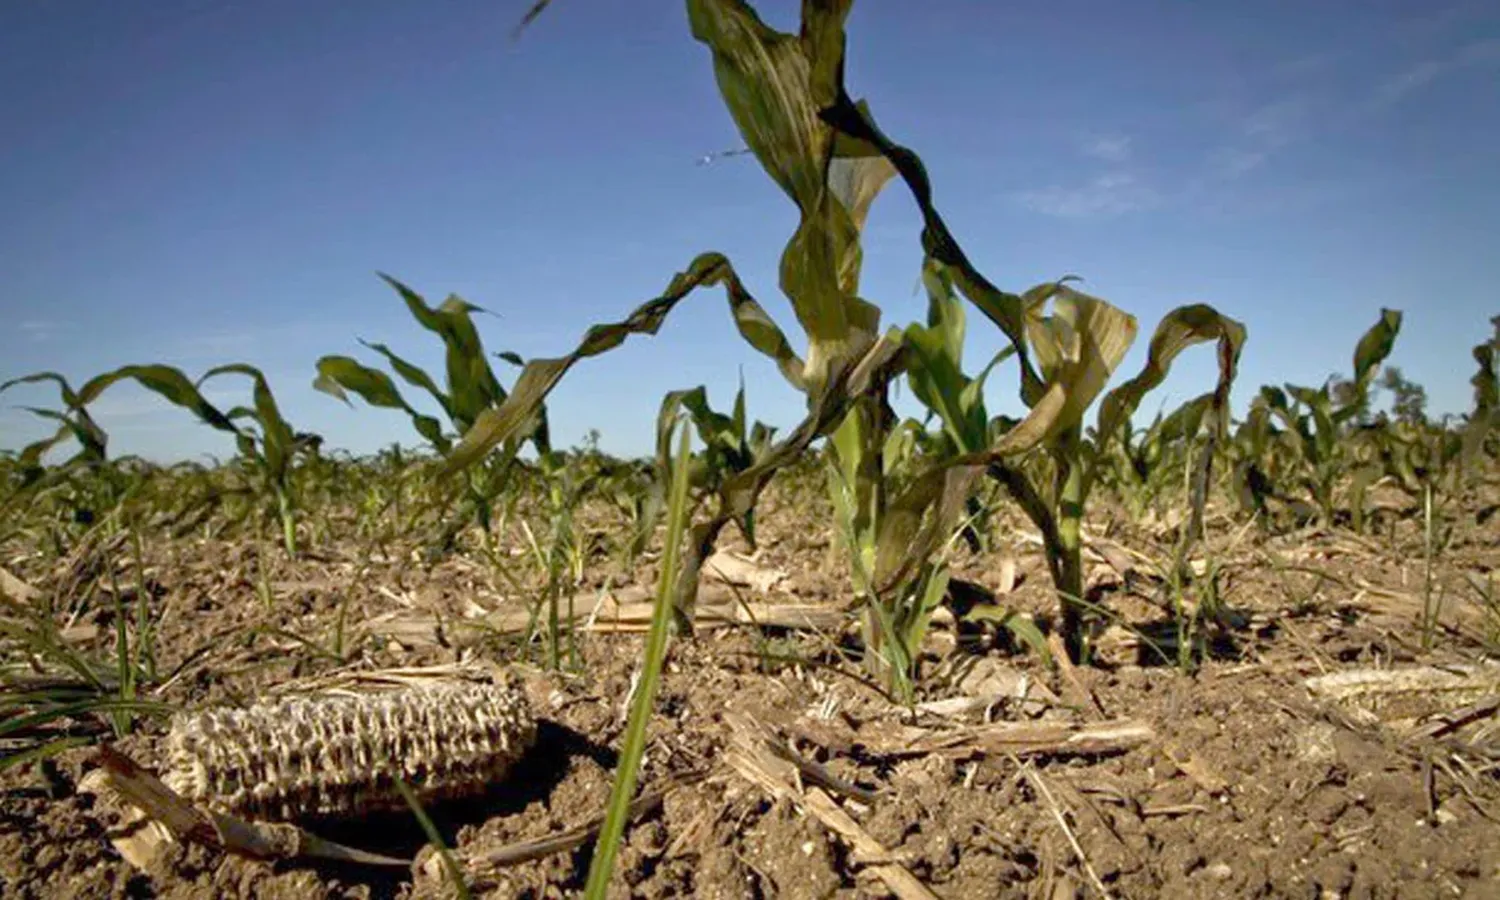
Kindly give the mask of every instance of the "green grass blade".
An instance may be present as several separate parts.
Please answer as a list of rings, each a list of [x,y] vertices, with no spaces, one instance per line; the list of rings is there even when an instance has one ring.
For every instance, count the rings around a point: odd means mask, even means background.
[[[0,755],[0,774],[11,768],[54,757],[66,751],[94,743],[93,739],[86,736],[73,736],[57,739],[10,755]]]
[[[157,715],[164,715],[172,713],[172,708],[165,704],[148,701],[92,698],[87,700],[56,705],[30,713],[12,714],[0,720],[0,737],[21,733],[64,718],[74,718],[92,713],[135,712]]]
[[[455,895],[463,900],[467,900],[471,897],[466,878],[456,859],[413,791],[401,777],[395,775],[393,783],[414,815],[428,840],[434,847],[453,886]]]
[[[596,845],[585,890],[587,900],[604,900],[612,873],[614,862],[636,789],[639,766],[645,750],[647,725],[651,717],[667,646],[673,614],[673,590],[683,538],[687,523],[688,463],[691,453],[691,432],[684,423],[672,472],[666,541],[663,551],[656,597],[639,680],[625,735],[605,821]]]

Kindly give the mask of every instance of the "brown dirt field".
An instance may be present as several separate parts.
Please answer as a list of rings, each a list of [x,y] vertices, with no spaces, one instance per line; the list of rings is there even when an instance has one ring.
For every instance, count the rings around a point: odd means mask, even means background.
[[[1203,555],[1219,564],[1223,610],[1208,627],[1208,658],[1190,672],[1163,663],[1121,623],[1162,635],[1150,575],[1141,564],[1108,565],[1110,548],[1123,547],[1162,559],[1168,530],[1095,520],[1094,596],[1118,617],[1100,639],[1098,663],[1063,674],[990,632],[934,628],[918,702],[977,697],[971,713],[915,712],[888,701],[839,656],[840,635],[727,629],[673,642],[640,782],[645,792],[700,773],[628,828],[611,894],[621,897],[895,897],[879,874],[900,866],[941,898],[1230,897],[1341,898],[1500,897],[1500,735],[1493,709],[1464,724],[1422,730],[1432,716],[1471,702],[1420,694],[1378,705],[1337,702],[1308,691],[1307,678],[1346,670],[1474,663],[1495,649],[1492,617],[1463,588],[1465,575],[1493,573],[1500,556],[1494,527],[1470,514],[1440,564],[1447,600],[1434,650],[1421,649],[1420,554],[1411,517],[1393,510],[1365,536],[1309,528],[1268,538],[1220,520]],[[156,648],[162,671],[182,670],[160,697],[179,705],[243,701],[287,680],[349,668],[509,662],[515,640],[462,628],[462,622],[519,608],[520,599],[485,566],[458,555],[428,569],[407,559],[326,547],[293,564],[268,555],[272,607],[262,604],[254,544],[188,540],[147,542],[147,596],[122,596],[126,610],[145,602],[160,619]],[[125,862],[110,840],[115,816],[78,784],[93,757],[80,748],[49,766],[25,766],[0,774],[0,896],[212,898],[447,897],[450,887],[425,865],[393,870],[299,862],[260,863],[179,845],[142,871]],[[563,674],[521,667],[542,724],[537,743],[518,771],[486,797],[429,810],[481,897],[564,897],[581,891],[592,845],[501,868],[482,864],[487,853],[583,824],[604,812],[640,637],[580,633],[578,665]],[[789,574],[766,599],[838,605],[845,583],[813,505],[780,495],[763,514],[761,564]],[[1149,726],[1151,738],[1117,752],[1033,753],[962,744],[946,751],[911,743],[924,735],[973,736],[984,722],[1027,722],[1064,728],[1124,718]],[[1041,551],[1017,523],[990,553],[961,559],[959,575],[1044,622],[1052,607]],[[90,567],[129,566],[125,554],[109,545],[65,571],[36,571],[19,551],[0,565],[86,609],[72,632],[83,646],[111,647],[113,603],[98,602]],[[831,781],[793,777],[778,797],[734,766],[735,723],[748,721],[790,756],[824,767]],[[425,839],[410,815],[308,825],[321,836],[369,851],[426,860]],[[879,859],[853,848],[809,811],[822,792],[886,852]],[[159,725],[117,745],[146,766],[161,761]],[[580,593],[590,595],[616,573],[601,559]],[[338,663],[286,634],[343,652]],[[649,565],[628,580],[653,584]]]

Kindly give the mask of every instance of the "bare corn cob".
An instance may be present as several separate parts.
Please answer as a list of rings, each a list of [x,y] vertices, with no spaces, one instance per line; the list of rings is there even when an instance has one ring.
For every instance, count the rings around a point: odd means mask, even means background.
[[[168,740],[170,770],[165,783],[187,798],[250,818],[289,820],[309,816],[337,816],[406,808],[393,776],[398,775],[423,802],[477,795],[502,780],[535,739],[536,723],[524,694],[510,686],[447,681],[434,686],[408,687],[379,693],[289,698],[243,708],[209,710],[175,717]]]

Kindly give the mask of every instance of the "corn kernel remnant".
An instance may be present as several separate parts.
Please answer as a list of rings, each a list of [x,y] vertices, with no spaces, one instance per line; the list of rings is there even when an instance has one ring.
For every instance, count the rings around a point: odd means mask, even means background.
[[[349,816],[407,808],[394,779],[398,775],[423,803],[479,795],[504,778],[536,738],[536,721],[524,694],[513,687],[465,682],[448,682],[369,694],[305,696],[235,708],[209,710],[175,716],[167,742],[170,770],[164,780],[171,788],[191,800],[252,819],[287,820],[313,816]]]

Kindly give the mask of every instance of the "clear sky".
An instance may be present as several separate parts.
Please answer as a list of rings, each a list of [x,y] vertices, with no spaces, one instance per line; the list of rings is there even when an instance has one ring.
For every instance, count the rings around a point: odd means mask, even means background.
[[[795,221],[793,207],[748,156],[696,164],[703,155],[740,146],[713,82],[708,51],[691,38],[680,1],[558,0],[516,44],[508,36],[529,1],[43,0],[0,4],[0,379],[53,368],[78,381],[124,363],[162,361],[197,375],[218,362],[247,361],[265,369],[292,423],[359,452],[415,437],[403,415],[343,404],[311,389],[314,359],[326,352],[365,356],[356,338],[385,342],[425,365],[440,360],[435,343],[374,274],[385,270],[436,301],[454,292],[496,314],[480,319],[487,348],[543,357],[567,352],[589,323],[619,318],[658,291],[701,250],[722,250],[789,333],[797,326],[775,283],[776,261]],[[1500,295],[1500,5],[1490,0],[1259,0],[1247,2],[860,0],[849,24],[848,81],[888,133],[925,157],[940,207],[970,254],[995,283],[1016,290],[1067,273],[1142,320],[1132,371],[1159,316],[1181,302],[1208,301],[1250,327],[1237,401],[1264,382],[1316,382],[1348,366],[1353,343],[1385,305],[1408,313],[1392,362],[1428,388],[1437,413],[1469,407],[1470,346],[1486,335]],[[575,368],[552,398],[555,438],[566,446],[597,427],[610,451],[645,452],[662,392],[702,384],[726,407],[743,368],[752,415],[786,428],[798,419],[799,399],[734,333],[720,292],[686,302],[662,333]],[[113,388],[95,408],[115,452],[165,459],[233,450],[223,437],[132,385]],[[878,200],[869,226],[863,291],[897,325],[919,318],[917,216],[896,183]],[[17,404],[56,401],[51,388],[0,395],[0,446],[14,448],[44,432]],[[1176,401],[1211,385],[1212,352],[1199,347],[1167,385]],[[992,411],[1015,411],[1013,369],[992,377]],[[975,313],[973,368],[999,344]],[[795,2],[759,3],[772,25],[794,28]],[[249,386],[226,378],[209,396],[226,405],[246,399]]]

